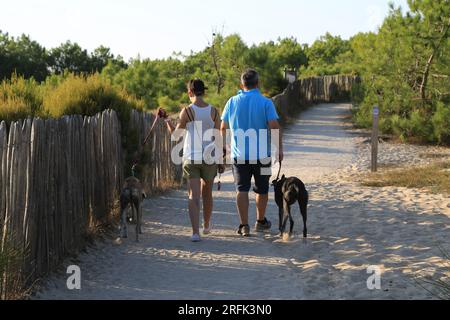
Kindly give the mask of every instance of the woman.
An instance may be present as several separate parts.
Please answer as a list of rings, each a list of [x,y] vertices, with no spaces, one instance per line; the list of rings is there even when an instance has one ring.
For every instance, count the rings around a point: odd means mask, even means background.
[[[202,198],[204,215],[203,234],[208,235],[211,231],[211,219],[213,208],[213,201],[212,192],[215,178],[219,169],[222,173],[224,167],[216,164],[205,163],[204,155],[207,148],[212,145],[213,140],[205,141],[204,137],[206,131],[214,129],[219,130],[221,122],[219,112],[204,100],[205,91],[207,90],[203,81],[199,79],[195,79],[188,82],[187,88],[189,97],[192,104],[188,107],[183,109],[179,117],[179,122],[176,128],[170,120],[166,119],[167,127],[172,134],[180,129],[185,129],[186,133],[183,152],[183,175],[188,180],[189,198],[189,214],[193,231],[192,242],[201,242],[200,230],[200,214],[201,198]]]

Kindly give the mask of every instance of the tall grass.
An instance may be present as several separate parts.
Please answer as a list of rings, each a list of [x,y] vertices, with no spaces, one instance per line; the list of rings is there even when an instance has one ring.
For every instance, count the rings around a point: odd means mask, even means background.
[[[445,266],[447,269],[447,275],[438,276],[430,277],[432,276],[426,277],[416,278],[415,281],[417,285],[432,295],[434,298],[442,300],[450,300],[450,279],[448,273],[450,270],[450,254],[441,247],[440,248],[445,262]]]
[[[424,188],[434,193],[450,194],[450,167],[450,161],[442,161],[419,167],[395,169],[381,171],[377,173],[371,173],[363,179],[362,184],[369,187],[387,187],[391,186],[411,188]]]
[[[16,248],[7,241],[5,240],[0,248],[0,300],[6,300],[21,299],[26,295],[28,290],[24,286],[23,275],[20,271],[22,262],[25,254],[23,251]]]
[[[42,116],[42,107],[43,103],[42,88],[37,82],[32,79],[26,79],[13,75],[11,79],[2,81],[0,85],[0,121],[4,120],[8,122],[26,118],[29,116]]]
[[[129,113],[133,108],[141,110],[145,107],[142,100],[137,99],[128,94],[123,90],[112,86],[110,82],[96,74],[84,77],[71,74],[63,78],[65,79],[55,85],[49,82],[44,86],[43,103],[43,110],[49,115],[53,117],[59,117],[65,115],[82,114],[80,115],[92,116],[106,109],[112,109],[116,111],[120,114]]]
[[[108,80],[101,77],[97,74],[86,76],[79,76],[71,74],[65,74],[60,76],[55,76],[40,84],[32,79],[27,80],[21,77],[13,76],[11,80],[2,81],[0,87],[0,119],[9,122],[29,117],[58,117],[77,114],[87,116],[91,116],[106,109],[112,109],[118,112],[121,121],[127,122],[131,109],[141,110],[145,108],[145,102],[126,93],[123,89],[113,86]]]

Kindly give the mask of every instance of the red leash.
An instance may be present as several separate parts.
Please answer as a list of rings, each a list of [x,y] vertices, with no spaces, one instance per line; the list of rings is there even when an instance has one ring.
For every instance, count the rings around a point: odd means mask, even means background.
[[[151,135],[155,128],[157,123],[160,118],[166,118],[168,117],[167,113],[162,111],[163,110],[159,110],[157,115],[155,115],[155,119],[152,126],[149,131],[144,141],[141,146],[143,149],[148,142],[151,136]],[[139,156],[138,156],[133,163],[132,170],[132,175],[134,178],[135,174],[135,169],[139,162]]]
[[[156,115],[155,120],[151,128],[142,145],[143,148],[146,144],[147,144],[150,137],[159,119],[158,115],[157,117]]]

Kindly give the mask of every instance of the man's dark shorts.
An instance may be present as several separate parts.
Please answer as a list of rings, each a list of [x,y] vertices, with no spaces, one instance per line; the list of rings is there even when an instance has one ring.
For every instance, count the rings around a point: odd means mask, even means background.
[[[244,162],[238,162],[235,158],[233,168],[233,172],[238,192],[250,192],[251,187],[252,183],[252,177],[254,177],[255,183],[255,188],[253,189],[255,193],[261,195],[265,195],[269,193],[270,184],[269,183],[271,176],[271,170],[272,164],[270,159],[256,162],[252,162],[248,161]]]

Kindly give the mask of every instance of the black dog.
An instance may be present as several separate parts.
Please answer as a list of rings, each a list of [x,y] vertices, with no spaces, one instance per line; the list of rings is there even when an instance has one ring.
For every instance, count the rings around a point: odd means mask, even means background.
[[[275,189],[275,197],[276,203],[279,208],[279,226],[282,238],[285,232],[288,218],[290,221],[290,231],[289,235],[292,235],[294,224],[294,220],[291,214],[291,206],[298,201],[300,208],[301,214],[303,218],[304,226],[303,234],[304,238],[307,238],[307,208],[309,199],[309,195],[303,182],[299,179],[294,177],[290,178],[286,178],[283,174],[282,179],[273,181],[273,185]]]

